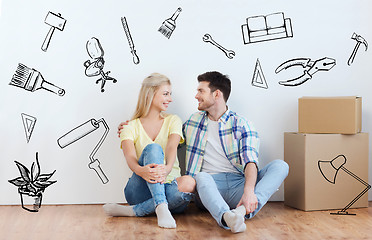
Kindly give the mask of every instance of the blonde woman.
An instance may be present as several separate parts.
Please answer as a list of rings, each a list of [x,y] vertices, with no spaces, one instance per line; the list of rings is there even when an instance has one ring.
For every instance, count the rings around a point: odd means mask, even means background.
[[[189,176],[181,176],[177,154],[177,147],[179,143],[184,141],[182,131],[182,121],[178,116],[165,113],[169,105],[172,101],[170,80],[164,75],[158,73],[154,73],[144,79],[139,95],[135,113],[131,121],[126,125],[124,125],[120,135],[122,149],[129,168],[133,171],[133,176],[129,179],[124,191],[127,202],[131,205],[107,204],[104,205],[104,209],[107,214],[111,216],[144,216],[156,212],[159,227],[168,228],[176,228],[176,223],[170,212],[177,213],[184,211],[192,198],[195,187],[195,182],[193,178]]]

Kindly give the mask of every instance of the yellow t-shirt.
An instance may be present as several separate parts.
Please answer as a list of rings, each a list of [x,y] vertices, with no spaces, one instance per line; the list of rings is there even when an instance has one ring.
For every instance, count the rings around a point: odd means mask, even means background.
[[[180,144],[181,142],[182,144],[184,140],[182,132],[182,120],[176,115],[170,115],[165,116],[163,124],[159,133],[154,141],[148,136],[141,123],[139,118],[133,120],[128,123],[128,125],[124,125],[121,131],[120,136],[121,142],[124,140],[133,140],[135,147],[138,160],[141,155],[143,150],[148,144],[156,143],[160,145],[165,153],[166,146],[168,141],[168,137],[172,134],[177,134],[181,136]],[[181,176],[180,171],[179,163],[177,155],[171,172],[168,175],[166,179],[166,183],[170,183],[176,178]],[[165,163],[165,157],[164,159],[164,165]]]

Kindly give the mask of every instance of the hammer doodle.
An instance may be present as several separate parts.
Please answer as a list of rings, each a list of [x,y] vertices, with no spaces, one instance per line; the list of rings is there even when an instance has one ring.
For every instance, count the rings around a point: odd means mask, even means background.
[[[368,44],[366,40],[361,36],[355,33],[354,32],[351,38],[352,39],[357,41],[357,42],[351,55],[348,61],[348,65],[350,66],[353,62],[357,52],[361,44],[363,44],[365,46],[365,50],[366,52],[368,48]]]
[[[65,94],[65,90],[58,87],[44,80],[44,79],[40,72],[34,69],[28,67],[21,63],[19,63],[17,69],[10,82],[9,85],[11,85],[25,89],[25,90],[33,92],[40,89],[44,89],[48,91],[52,92],[60,96],[62,96]]]
[[[284,18],[284,13],[280,12],[263,16],[265,15],[254,16],[246,18],[246,23],[241,26],[243,36],[243,40],[244,44],[248,44],[252,43],[272,40],[293,37],[292,26],[290,18]]]
[[[22,207],[24,209],[31,212],[38,212],[41,205],[42,199],[42,195],[46,188],[58,181],[51,181],[49,180],[53,175],[56,171],[55,169],[52,173],[46,174],[41,174],[40,166],[38,158],[38,152],[36,152],[36,162],[37,163],[33,162],[30,170],[22,164],[16,161],[15,162],[16,166],[17,166],[21,176],[11,180],[8,180],[8,182],[18,187],[18,192],[20,195]]]
[[[57,140],[58,145],[62,148],[64,148],[69,145],[75,142],[96,130],[100,127],[100,123],[104,127],[105,131],[97,144],[89,156],[90,162],[88,165],[89,168],[95,170],[95,171],[101,180],[104,185],[109,181],[105,174],[101,168],[99,160],[95,159],[95,155],[101,146],[105,139],[109,131],[109,127],[103,118],[98,120],[91,119],[84,123],[78,126],[65,134]]]
[[[212,39],[212,38],[208,33],[204,35],[202,39],[203,39],[204,42],[209,43],[210,43],[218,48],[230,59],[231,59],[235,56],[235,52],[231,50],[229,50],[223,47]]]
[[[26,136],[27,141],[28,143],[30,139],[34,129],[35,124],[37,119],[34,117],[24,113],[21,113],[22,120]]]
[[[105,90],[104,88],[107,81],[111,80],[114,84],[118,81],[116,79],[108,76],[108,74],[111,72],[109,71],[105,73],[103,70],[105,60],[103,59],[104,53],[103,49],[98,39],[94,37],[91,38],[91,39],[87,41],[86,45],[86,49],[89,55],[93,60],[92,61],[88,60],[84,62],[85,70],[85,75],[89,77],[97,76],[101,76],[102,77],[95,81],[97,85],[100,81],[101,83],[101,92],[104,92]]]
[[[125,33],[130,47],[133,58],[133,62],[136,64],[139,64],[140,61],[136,53],[136,51],[134,47],[134,45],[131,34],[130,33],[126,18],[124,17],[122,17],[121,20],[124,30]]]
[[[56,28],[57,29],[63,32],[66,22],[67,21],[63,18],[62,17],[60,13],[56,14],[51,12],[48,12],[44,22],[50,26],[50,28],[46,36],[42,45],[41,49],[46,52],[50,43],[52,36]]]
[[[172,16],[172,17],[167,19],[163,22],[161,26],[158,30],[161,33],[166,37],[169,39],[171,36],[176,27],[176,22],[175,22],[180,13],[181,13],[182,9],[180,8],[178,8]]]
[[[292,59],[285,62],[280,65],[276,68],[275,73],[278,73],[284,69],[285,70],[293,66],[302,66],[304,69],[304,74],[296,78],[279,82],[280,85],[287,86],[291,86],[291,87],[300,85],[311,79],[314,74],[319,71],[328,71],[333,68],[336,64],[336,60],[331,58],[325,57],[324,58],[318,59],[314,61],[313,61],[309,58],[302,58]]]
[[[259,59],[257,59],[255,68],[251,84],[252,84],[252,86],[268,89],[268,86],[265,77],[263,73]]]

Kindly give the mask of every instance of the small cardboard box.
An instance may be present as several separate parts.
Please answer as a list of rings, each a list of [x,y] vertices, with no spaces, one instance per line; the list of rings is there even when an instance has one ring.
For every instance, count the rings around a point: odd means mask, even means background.
[[[284,203],[288,206],[307,211],[336,209],[341,210],[346,206],[367,187],[349,174],[351,173],[368,183],[368,150],[369,142],[368,133],[359,133],[354,135],[332,134],[315,134],[293,133],[284,133],[284,159],[289,165],[289,174],[284,183]],[[353,208],[368,207],[368,192],[350,207]]]
[[[361,97],[352,96],[354,97],[303,97],[298,99],[298,131],[302,133],[332,133],[353,134],[361,132],[362,106],[362,101]]]

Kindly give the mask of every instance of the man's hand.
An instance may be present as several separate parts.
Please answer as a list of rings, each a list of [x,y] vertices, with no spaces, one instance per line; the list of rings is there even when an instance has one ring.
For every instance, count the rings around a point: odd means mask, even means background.
[[[256,196],[254,192],[252,191],[244,191],[243,195],[237,206],[238,207],[242,205],[244,205],[244,206],[246,210],[246,214],[252,213],[253,211],[257,209],[258,205],[258,201]]]
[[[120,136],[121,130],[122,130],[124,125],[128,125],[129,121],[130,120],[126,120],[128,121],[122,122],[119,124],[117,133],[119,138],[120,138]]]

